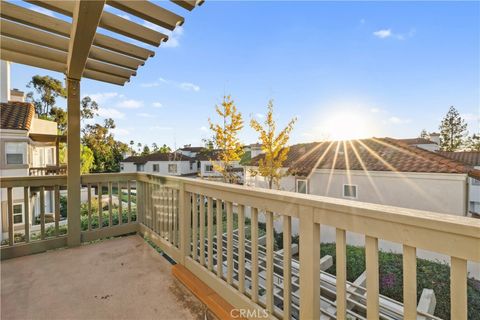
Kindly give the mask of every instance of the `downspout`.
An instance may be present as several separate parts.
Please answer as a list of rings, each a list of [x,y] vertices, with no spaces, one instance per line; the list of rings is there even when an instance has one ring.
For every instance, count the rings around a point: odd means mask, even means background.
[[[468,216],[469,210],[469,177],[467,173],[466,177],[465,194],[465,216]]]

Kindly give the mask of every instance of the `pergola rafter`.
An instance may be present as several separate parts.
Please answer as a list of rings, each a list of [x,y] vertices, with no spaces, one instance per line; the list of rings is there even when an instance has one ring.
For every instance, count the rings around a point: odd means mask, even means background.
[[[81,243],[80,218],[80,81],[83,77],[119,85],[123,85],[136,75],[136,71],[150,57],[154,55],[153,51],[96,31],[99,27],[119,35],[124,36],[149,45],[158,46],[163,42],[168,40],[168,36],[162,33],[104,10],[106,4],[161,27],[171,30],[184,23],[184,18],[151,2],[139,0],[131,1],[82,0],[70,1],[45,1],[37,0],[27,2],[72,18],[72,23],[5,1],[0,1],[0,59],[64,73],[66,77],[67,86],[68,163],[67,172],[68,202],[67,206],[69,222],[68,244],[73,247]],[[204,0],[173,1],[187,10],[191,10]]]

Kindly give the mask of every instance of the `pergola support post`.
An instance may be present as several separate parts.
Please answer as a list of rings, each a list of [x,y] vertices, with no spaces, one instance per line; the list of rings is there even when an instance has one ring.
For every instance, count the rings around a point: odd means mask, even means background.
[[[67,121],[68,130],[67,135],[67,148],[68,152],[67,159],[67,184],[68,196],[67,201],[68,229],[68,247],[79,246],[81,242],[80,203],[81,182],[80,169],[81,168],[80,159],[80,80],[67,78]]]

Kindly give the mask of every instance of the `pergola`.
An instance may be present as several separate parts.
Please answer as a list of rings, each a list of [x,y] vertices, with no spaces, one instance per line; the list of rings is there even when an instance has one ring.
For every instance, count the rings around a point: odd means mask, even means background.
[[[1,59],[27,65],[64,73],[66,75],[68,123],[68,166],[67,177],[69,217],[77,217],[69,220],[69,231],[68,242],[69,246],[80,245],[80,190],[81,186],[80,173],[80,81],[83,77],[119,85],[123,85],[136,75],[136,71],[150,57],[154,55],[153,51],[96,31],[98,27],[105,29],[116,35],[121,35],[157,47],[168,39],[167,35],[104,10],[107,5],[169,30],[173,30],[184,23],[183,17],[156,4],[145,0],[122,1],[118,0],[35,1],[25,1],[32,4],[72,18],[70,23],[66,21],[2,0],[0,6]],[[190,11],[203,2],[203,0],[173,0],[175,4]]]

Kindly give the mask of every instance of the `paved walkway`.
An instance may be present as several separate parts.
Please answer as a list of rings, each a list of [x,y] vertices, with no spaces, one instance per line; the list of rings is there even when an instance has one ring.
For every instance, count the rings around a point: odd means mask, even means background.
[[[137,235],[98,242],[71,249],[64,249],[8,260],[1,262],[1,319],[143,319],[205,319],[205,311],[203,305],[171,275],[171,264]]]

